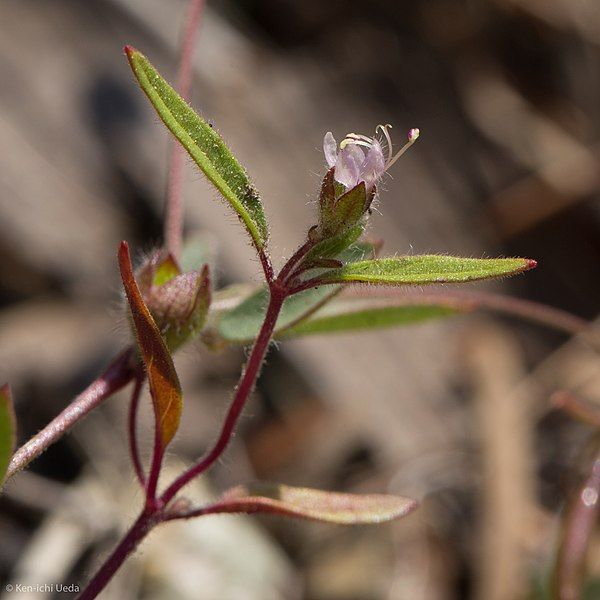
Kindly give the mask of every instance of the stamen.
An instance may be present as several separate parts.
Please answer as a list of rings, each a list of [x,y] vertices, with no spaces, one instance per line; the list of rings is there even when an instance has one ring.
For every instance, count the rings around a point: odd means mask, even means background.
[[[368,148],[371,148],[373,141],[369,139],[369,141],[365,141],[361,139],[350,137],[347,136],[340,144],[340,149],[343,149],[350,143]]]
[[[409,131],[408,136],[408,140],[406,144],[401,148],[397,154],[390,159],[386,165],[386,170],[390,168],[413,144],[418,138],[420,134],[419,128],[414,128]]]
[[[359,140],[363,140],[371,143],[373,142],[373,138],[360,134],[352,133],[347,133],[346,138],[354,139]]]
[[[379,124],[381,125],[377,125],[376,130],[380,129],[385,137],[386,137],[388,158],[387,162],[389,161],[392,155],[393,150],[393,146],[390,135],[388,131],[389,128],[393,128],[391,124],[387,124],[383,125]]]

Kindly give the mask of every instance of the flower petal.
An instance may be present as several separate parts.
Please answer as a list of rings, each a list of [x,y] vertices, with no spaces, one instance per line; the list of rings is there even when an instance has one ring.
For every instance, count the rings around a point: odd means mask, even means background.
[[[385,160],[382,148],[380,144],[376,139],[369,150],[360,170],[359,178],[364,181],[368,191],[385,172]]]
[[[346,189],[350,189],[354,187],[358,184],[360,171],[359,166],[354,156],[345,147],[338,155],[338,159],[334,171],[335,180],[344,185]]]
[[[327,132],[324,137],[323,144],[323,149],[325,157],[327,163],[330,168],[336,164],[337,158],[337,143],[331,132]]]

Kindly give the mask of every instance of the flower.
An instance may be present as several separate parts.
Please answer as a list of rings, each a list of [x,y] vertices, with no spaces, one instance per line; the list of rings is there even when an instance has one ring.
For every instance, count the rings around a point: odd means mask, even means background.
[[[376,132],[380,129],[385,139],[381,140],[354,133],[348,133],[339,145],[339,149],[336,141],[331,132],[327,132],[324,137],[323,146],[325,158],[329,167],[334,169],[334,179],[348,190],[357,186],[360,182],[364,182],[367,192],[371,191],[376,183],[381,177],[416,140],[419,136],[419,129],[414,128],[409,131],[407,143],[394,155],[391,137],[388,131],[392,125],[377,125]],[[382,143],[386,146],[385,155]]]

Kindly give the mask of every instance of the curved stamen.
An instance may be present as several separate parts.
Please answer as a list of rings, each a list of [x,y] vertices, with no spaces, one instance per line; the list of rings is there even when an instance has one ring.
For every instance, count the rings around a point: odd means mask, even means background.
[[[363,140],[352,138],[348,138],[347,136],[340,144],[340,149],[344,149],[348,144],[352,144],[365,147],[370,149],[373,145],[373,141],[368,142]]]
[[[384,125],[380,124],[376,126],[376,130],[381,130],[386,139],[387,145],[387,150],[388,156],[386,161],[386,165],[388,164],[392,156],[393,150],[393,146],[392,142],[391,137],[388,130],[392,128],[392,124],[386,124]]]
[[[409,131],[409,138],[405,145],[398,151],[398,153],[389,160],[386,165],[386,170],[390,168],[414,143],[418,138],[420,133],[418,129],[414,128]]]

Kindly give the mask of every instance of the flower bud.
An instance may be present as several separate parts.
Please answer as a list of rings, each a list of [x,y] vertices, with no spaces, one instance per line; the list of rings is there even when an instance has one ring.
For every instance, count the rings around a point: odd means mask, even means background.
[[[169,254],[165,255],[158,250],[138,271],[137,278],[141,293],[169,349],[173,351],[199,335],[205,322],[211,298],[209,270],[206,264],[202,269],[183,273],[174,258]]]

